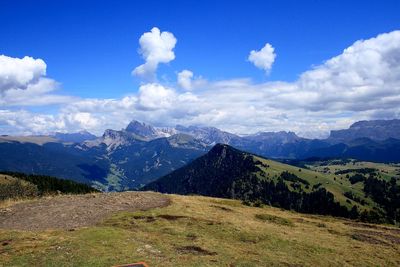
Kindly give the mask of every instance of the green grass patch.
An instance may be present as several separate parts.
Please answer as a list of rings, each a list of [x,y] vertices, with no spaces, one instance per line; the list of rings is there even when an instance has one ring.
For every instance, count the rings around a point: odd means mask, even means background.
[[[365,266],[396,266],[400,259],[398,252],[400,245],[394,243],[388,246],[360,240],[350,235],[354,230],[353,226],[345,223],[350,222],[330,217],[306,215],[270,207],[258,208],[243,206],[237,201],[225,201],[214,198],[178,196],[172,195],[172,204],[166,207],[136,212],[119,212],[107,218],[95,226],[77,229],[73,231],[63,230],[51,230],[31,232],[23,231],[0,230],[0,254],[0,266],[110,266],[141,261],[147,262],[149,266],[326,266],[350,265]],[[380,232],[393,236],[398,236],[396,228],[377,226]],[[234,211],[220,210],[221,206]]]
[[[293,227],[294,225],[294,224],[291,220],[284,218],[272,215],[266,214],[256,214],[255,217],[257,219],[266,222],[268,222],[280,225],[289,226]]]

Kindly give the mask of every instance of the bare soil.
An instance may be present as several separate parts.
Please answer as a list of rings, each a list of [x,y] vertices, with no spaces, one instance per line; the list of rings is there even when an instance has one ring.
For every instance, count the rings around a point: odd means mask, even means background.
[[[352,227],[361,228],[373,229],[385,231],[388,231],[394,234],[400,234],[400,229],[398,228],[382,226],[383,225],[377,225],[364,223],[352,221],[348,221],[350,222],[344,222],[344,224]]]
[[[0,228],[7,229],[32,230],[61,229],[72,229],[96,224],[112,214],[119,211],[130,211],[147,210],[153,208],[168,206],[171,202],[167,196],[160,194],[148,192],[124,192],[122,193],[104,193],[81,195],[63,195],[51,197],[47,197],[32,201],[21,202],[5,208],[0,208]]]
[[[397,244],[400,244],[400,237],[385,233],[385,232],[376,231],[364,230],[356,230],[355,233],[357,234],[366,236],[374,238],[378,238],[385,241]]]

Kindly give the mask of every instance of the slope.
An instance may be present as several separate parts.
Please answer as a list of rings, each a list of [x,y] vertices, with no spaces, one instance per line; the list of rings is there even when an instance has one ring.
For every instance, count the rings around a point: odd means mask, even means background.
[[[348,217],[377,222],[384,221],[396,223],[396,217],[388,216],[388,209],[372,197],[365,194],[363,187],[353,185],[349,177],[338,176],[297,167],[262,158],[233,148],[227,145],[218,144],[205,155],[195,160],[191,163],[145,186],[142,190],[151,190],[165,193],[194,194],[217,197],[240,199],[248,203],[252,203],[257,205],[266,204],[307,213],[326,214],[337,216]],[[395,213],[399,213],[399,209],[395,207]]]
[[[360,223],[330,217],[300,214],[270,207],[259,208],[242,205],[240,201],[194,196],[185,196],[169,195],[171,202],[170,206],[144,211],[117,211],[100,222],[88,226],[53,230],[46,229],[32,231],[5,229],[0,229],[0,262],[6,266],[54,266],[55,262],[59,266],[109,266],[144,261],[150,266],[333,266],[400,266],[400,233],[398,228]],[[126,194],[137,194],[145,196],[150,193],[116,193],[122,204],[129,198]],[[108,210],[116,204],[115,202],[103,203],[102,208]],[[67,212],[75,212],[68,217],[80,216],[79,212],[69,208]],[[57,196],[49,205],[57,203],[65,196]],[[8,209],[18,209],[15,205]]]

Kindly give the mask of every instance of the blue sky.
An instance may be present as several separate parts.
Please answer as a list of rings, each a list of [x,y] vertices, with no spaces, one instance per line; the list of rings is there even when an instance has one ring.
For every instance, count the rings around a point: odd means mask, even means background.
[[[166,86],[175,86],[177,73],[185,69],[191,70],[195,76],[207,79],[208,83],[243,78],[250,79],[253,84],[263,84],[276,81],[295,82],[305,72],[339,54],[358,40],[365,40],[400,29],[400,1],[173,1],[29,1],[3,0],[0,4],[0,54],[14,58],[30,57],[43,60],[47,66],[45,75],[60,84],[56,94],[82,99],[119,99],[136,93],[145,81],[130,74],[133,69],[144,62],[138,53],[140,36],[154,27],[172,33],[177,40],[174,50],[175,59],[166,64],[160,64],[157,71],[157,82]],[[276,58],[269,73],[255,67],[248,59],[251,50],[260,50],[267,42],[275,48]],[[25,110],[34,114],[56,115],[64,106],[58,105],[7,106],[6,111]],[[366,116],[353,116],[356,110],[343,110],[340,115],[327,114],[326,116],[343,116],[357,119]],[[153,116],[147,115],[142,118],[157,123]],[[348,124],[353,119],[349,119],[336,127]],[[254,130],[263,130],[258,123]],[[108,125],[102,123],[96,131]],[[9,131],[12,127],[8,125],[3,131]],[[329,127],[335,127],[334,123],[329,123]],[[289,124],[282,128],[289,129]]]
[[[85,97],[117,97],[136,89],[139,81],[130,75],[130,71],[142,61],[136,51],[138,47],[138,40],[142,33],[156,26],[163,30],[173,32],[178,40],[175,50],[178,58],[160,71],[169,75],[179,70],[189,68],[210,79],[224,79],[236,77],[251,77],[257,80],[293,80],[310,67],[338,54],[356,40],[370,38],[380,33],[394,30],[400,27],[400,1],[238,1],[234,4],[229,1],[34,1],[11,1],[3,0],[1,4],[0,23],[2,27],[0,38],[1,54],[17,57],[30,56],[43,59],[48,65],[47,72],[49,76],[59,81],[66,92]],[[259,48],[266,42],[274,44],[278,57],[269,77],[265,77],[263,72],[256,69],[246,61],[248,51]]]

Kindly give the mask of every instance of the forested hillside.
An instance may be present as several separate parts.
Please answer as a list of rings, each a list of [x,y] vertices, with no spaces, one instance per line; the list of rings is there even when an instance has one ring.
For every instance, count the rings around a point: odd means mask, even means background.
[[[370,173],[368,177],[363,176],[362,180],[365,186],[352,186],[361,180],[355,180],[354,176],[342,176],[324,173],[288,165],[265,159],[238,150],[226,145],[216,145],[209,153],[195,160],[186,166],[175,171],[144,187],[143,190],[152,190],[166,193],[189,194],[196,194],[208,196],[239,199],[250,205],[270,205],[300,212],[344,217],[371,222],[382,222],[397,223],[400,210],[398,200],[400,196],[400,190],[395,178],[389,181],[382,179],[375,174]]]

